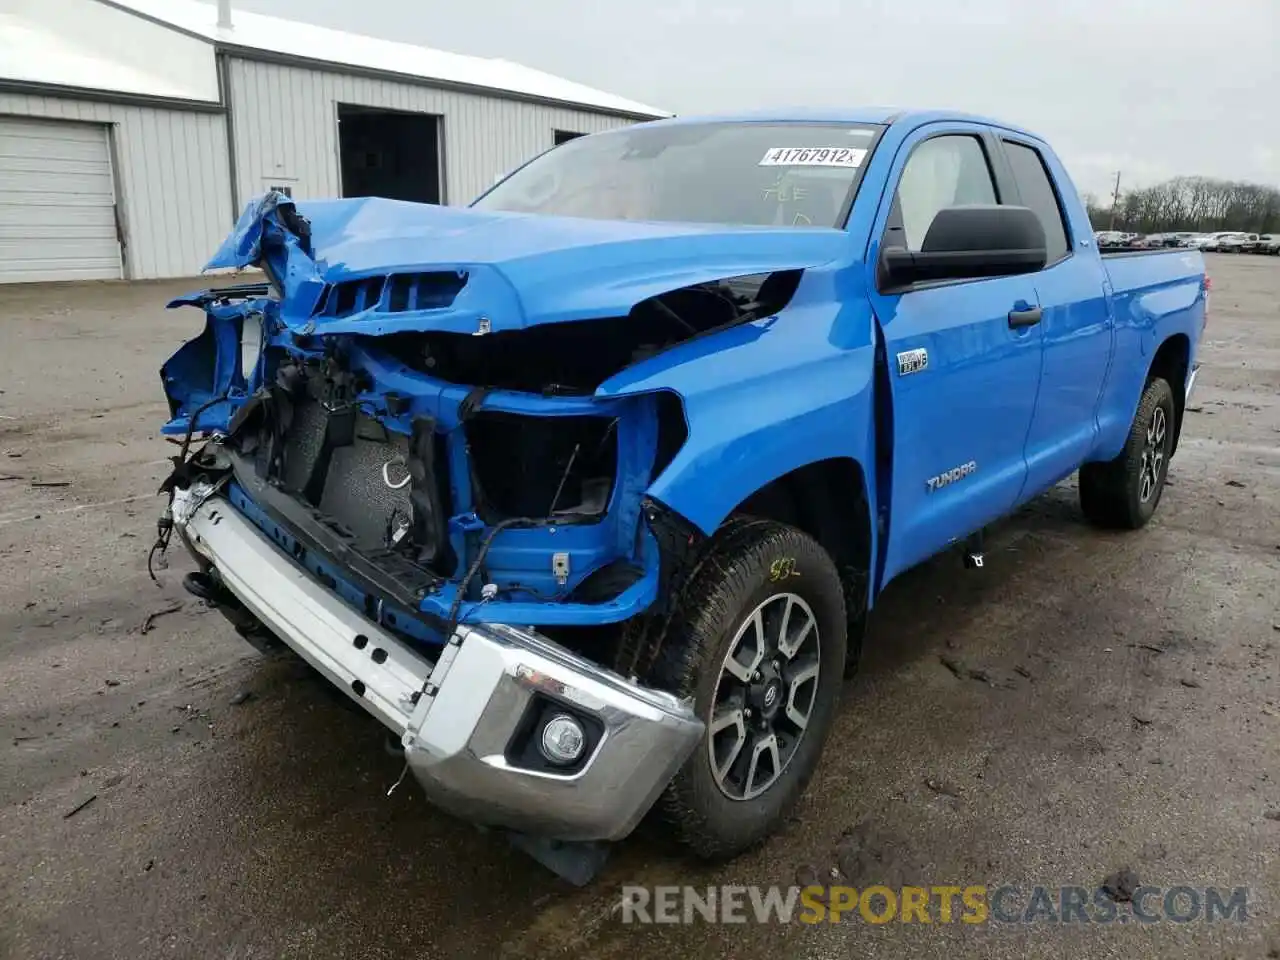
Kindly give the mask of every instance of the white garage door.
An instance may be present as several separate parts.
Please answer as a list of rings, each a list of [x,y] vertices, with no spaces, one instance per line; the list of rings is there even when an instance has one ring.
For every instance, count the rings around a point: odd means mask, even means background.
[[[115,221],[114,186],[106,128],[100,125],[0,117],[0,283],[45,280],[108,279],[121,277],[121,260]]]

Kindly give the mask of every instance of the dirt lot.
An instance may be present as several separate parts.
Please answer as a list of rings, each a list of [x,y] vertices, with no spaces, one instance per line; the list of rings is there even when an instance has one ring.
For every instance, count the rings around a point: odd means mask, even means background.
[[[599,957],[988,957],[1263,958],[1280,950],[1280,562],[1280,260],[1218,256],[1204,368],[1157,520],[1139,535],[1104,535],[1084,525],[1071,483],[1052,491],[993,532],[984,573],[964,573],[956,556],[941,557],[894,583],[877,612],[865,671],[850,686],[823,766],[788,829],[757,852],[718,870],[689,863],[649,827],[621,847],[593,887],[575,891],[487,834],[433,812],[412,785],[385,796],[399,770],[374,723],[343,707],[294,662],[262,659],[180,588],[180,550],[155,587],[144,570],[169,448],[155,433],[164,412],[155,369],[200,323],[195,312],[165,313],[162,302],[190,284],[0,288],[0,958],[482,957],[575,954]],[[611,913],[622,884],[790,883],[842,869],[856,883],[1095,885],[1122,866],[1153,886],[1248,886],[1248,922],[1083,925],[909,924],[630,926]],[[856,827],[862,853],[852,858],[846,833]]]

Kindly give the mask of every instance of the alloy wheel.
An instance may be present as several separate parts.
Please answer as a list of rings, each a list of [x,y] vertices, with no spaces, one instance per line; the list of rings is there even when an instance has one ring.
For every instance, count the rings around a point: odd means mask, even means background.
[[[1139,499],[1142,504],[1149,501],[1158,487],[1165,460],[1165,442],[1167,430],[1167,420],[1163,406],[1156,405],[1146,431],[1146,441],[1143,448],[1141,461]]]
[[[794,593],[780,593],[767,598],[750,613],[731,641],[717,678],[708,723],[707,743],[712,776],[720,790],[732,800],[751,800],[761,795],[780,779],[804,737],[816,703],[820,668],[820,635],[814,612],[806,601]]]

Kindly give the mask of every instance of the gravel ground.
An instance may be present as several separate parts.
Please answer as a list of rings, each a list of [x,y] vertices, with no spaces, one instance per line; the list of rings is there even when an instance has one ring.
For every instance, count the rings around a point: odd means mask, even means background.
[[[1084,525],[1069,481],[991,531],[985,571],[967,574],[955,556],[940,557],[893,583],[876,614],[865,671],[849,686],[825,760],[789,827],[757,852],[717,869],[688,862],[649,826],[620,847],[595,885],[575,891],[493,837],[433,811],[412,784],[386,797],[400,766],[383,752],[377,724],[345,707],[295,661],[261,658],[178,586],[186,561],[175,551],[157,589],[144,569],[170,448],[155,435],[165,410],[154,371],[200,324],[195,311],[164,312],[163,302],[193,283],[5,287],[0,308],[0,878],[0,958],[351,958],[581,955],[645,960],[675,957],[997,957],[1280,958],[1280,951],[1280,526],[1280,259],[1211,256],[1215,285],[1201,377],[1159,514],[1140,534],[1103,534]],[[1247,886],[1249,921],[1149,924],[951,924],[625,925],[612,910],[623,884],[785,884],[838,875],[855,884],[1094,886],[1125,866],[1146,885]]]

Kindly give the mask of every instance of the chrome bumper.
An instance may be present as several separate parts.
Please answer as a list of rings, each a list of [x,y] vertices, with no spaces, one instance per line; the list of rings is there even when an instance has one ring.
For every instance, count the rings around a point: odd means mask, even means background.
[[[565,840],[617,840],[631,832],[699,741],[704,728],[686,702],[664,692],[643,688],[567,650],[534,631],[498,625],[460,626],[435,662],[351,608],[299,567],[224,499],[198,487],[175,495],[174,519],[189,547],[217,570],[224,583],[249,610],[309,663],[401,738],[408,763],[430,799],[467,820]],[[589,739],[587,759],[570,774],[528,768],[528,753],[513,754],[513,743],[529,733],[530,713],[549,701],[587,719],[600,733]]]

